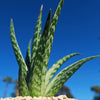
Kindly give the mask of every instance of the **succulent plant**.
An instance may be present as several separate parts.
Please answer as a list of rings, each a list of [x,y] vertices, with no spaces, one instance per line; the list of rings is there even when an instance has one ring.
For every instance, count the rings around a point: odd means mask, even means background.
[[[50,9],[46,22],[44,29],[41,36],[41,26],[42,10],[42,6],[40,10],[40,11],[36,25],[35,31],[32,44],[32,52],[31,49],[31,39],[28,46],[25,61],[24,59],[21,52],[17,42],[14,30],[13,20],[11,19],[10,31],[11,39],[12,44],[17,61],[19,65],[19,83],[18,81],[19,87],[19,94],[22,96],[32,96],[32,97],[36,96],[37,97],[42,96],[51,97],[49,96],[54,96],[63,85],[78,69],[86,62],[90,60],[95,58],[100,57],[100,56],[94,56],[85,58],[76,62],[65,68],[60,72],[53,78],[52,78],[60,67],[63,64],[70,58],[76,55],[79,55],[79,53],[73,53],[68,55],[64,57],[59,60],[48,69],[50,70],[47,70],[48,63],[52,45],[54,36],[55,30],[59,15],[61,11],[62,5],[63,7],[64,0],[60,0],[60,1],[52,18],[51,20],[51,9]]]

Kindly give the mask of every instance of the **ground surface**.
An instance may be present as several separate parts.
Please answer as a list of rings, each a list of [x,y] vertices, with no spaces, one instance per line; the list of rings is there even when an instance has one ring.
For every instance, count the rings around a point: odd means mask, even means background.
[[[68,98],[64,95],[59,95],[61,96],[53,97],[37,97],[39,98],[35,97],[33,98],[29,96],[24,97],[20,96],[18,96],[14,98],[11,97],[7,98],[1,98],[0,100],[77,100],[75,99]]]

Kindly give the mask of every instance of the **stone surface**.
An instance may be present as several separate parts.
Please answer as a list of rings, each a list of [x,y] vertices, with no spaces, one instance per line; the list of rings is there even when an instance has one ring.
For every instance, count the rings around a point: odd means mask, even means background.
[[[20,96],[18,96],[14,98],[11,97],[7,98],[1,98],[0,100],[77,100],[75,99],[67,98],[66,95],[59,95],[61,96],[53,97],[37,97],[39,98],[35,97],[33,98],[29,96],[24,97]]]

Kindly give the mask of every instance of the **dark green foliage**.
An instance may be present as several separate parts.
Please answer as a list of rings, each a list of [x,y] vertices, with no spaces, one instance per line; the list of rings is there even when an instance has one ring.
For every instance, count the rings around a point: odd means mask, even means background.
[[[10,77],[5,77],[7,78],[3,79],[3,81],[8,83],[12,83],[12,78]]]
[[[91,86],[91,90],[97,92],[95,93],[100,93],[100,86],[93,86],[92,88]]]
[[[4,99],[6,97],[8,86],[10,83],[14,83],[13,82],[11,77],[5,77],[7,78],[3,79],[4,83],[5,81],[6,83],[4,94]]]
[[[92,89],[91,90],[95,92],[97,94],[94,96],[94,100],[100,100],[100,86],[94,86],[90,88]]]

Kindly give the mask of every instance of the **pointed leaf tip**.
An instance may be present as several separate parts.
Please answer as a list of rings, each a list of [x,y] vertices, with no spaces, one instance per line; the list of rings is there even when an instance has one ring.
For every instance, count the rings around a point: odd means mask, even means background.
[[[12,17],[11,20],[12,21],[13,21]]]
[[[43,8],[43,3],[41,6],[40,12],[42,12]]]
[[[10,22],[13,23],[13,20],[12,17]]]

